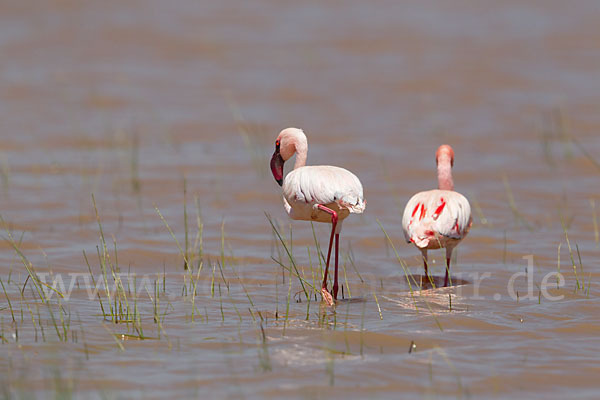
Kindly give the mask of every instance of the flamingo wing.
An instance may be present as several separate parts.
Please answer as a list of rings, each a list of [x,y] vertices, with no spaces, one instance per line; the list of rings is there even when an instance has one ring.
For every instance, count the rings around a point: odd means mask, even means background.
[[[466,198],[460,193],[452,191],[438,191],[443,193],[439,193],[436,197],[436,201],[434,204],[435,209],[430,217],[435,220],[434,228],[436,232],[440,235],[455,239],[461,239],[466,236],[471,226],[472,221],[470,204]]]
[[[413,242],[420,247],[426,247],[429,241],[437,235],[460,240],[467,234],[471,225],[471,210],[468,200],[461,194],[453,191],[441,190],[432,190],[418,193],[411,198],[405,208],[402,221],[403,230],[407,242]]]
[[[402,221],[403,232],[407,243],[414,242],[417,235],[417,231],[419,231],[427,209],[425,204],[428,204],[428,192],[420,192],[411,197],[404,210]]]

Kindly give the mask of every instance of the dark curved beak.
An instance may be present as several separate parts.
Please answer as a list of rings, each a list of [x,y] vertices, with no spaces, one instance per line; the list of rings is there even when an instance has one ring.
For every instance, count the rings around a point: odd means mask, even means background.
[[[283,173],[284,161],[280,154],[278,146],[271,159],[270,164],[271,171],[275,179],[281,187],[283,183]]]

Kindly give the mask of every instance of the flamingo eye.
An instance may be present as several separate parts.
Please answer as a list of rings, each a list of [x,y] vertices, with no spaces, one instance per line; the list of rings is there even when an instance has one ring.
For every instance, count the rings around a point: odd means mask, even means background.
[[[280,140],[276,140],[276,144],[275,142],[276,146],[276,148],[279,148],[280,146]]]

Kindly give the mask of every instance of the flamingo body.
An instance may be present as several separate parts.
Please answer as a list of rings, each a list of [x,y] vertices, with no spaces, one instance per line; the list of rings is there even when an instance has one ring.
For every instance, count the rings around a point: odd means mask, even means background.
[[[408,243],[412,242],[419,248],[434,249],[454,247],[468,234],[471,224],[471,211],[469,202],[462,194],[453,191],[436,189],[417,193],[410,199],[405,208],[402,220],[404,235]]]
[[[363,194],[363,188],[358,178],[348,170],[333,166],[305,166],[293,170],[286,176],[282,187],[283,191],[284,207],[291,218],[297,220],[310,220],[320,222],[331,222],[331,215],[323,211],[316,206],[320,204],[336,212],[338,217],[338,230],[341,230],[341,221],[352,213],[362,213],[366,205]]]

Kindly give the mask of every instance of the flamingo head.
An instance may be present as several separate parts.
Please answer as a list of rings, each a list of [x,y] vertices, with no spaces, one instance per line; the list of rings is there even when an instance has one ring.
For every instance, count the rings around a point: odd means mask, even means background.
[[[444,144],[439,147],[436,153],[436,165],[437,165],[441,162],[448,162],[449,160],[450,165],[453,166],[454,158],[454,152],[451,146],[450,145],[446,145]]]
[[[271,171],[275,179],[281,187],[283,183],[283,169],[285,161],[281,154],[281,141],[278,137],[275,144],[275,151],[272,156],[270,163]]]
[[[295,128],[288,128],[281,131],[276,140],[275,145],[275,151],[271,159],[270,164],[271,171],[275,179],[280,186],[283,184],[284,163],[289,159],[300,149],[306,149],[306,136],[302,130]]]

